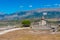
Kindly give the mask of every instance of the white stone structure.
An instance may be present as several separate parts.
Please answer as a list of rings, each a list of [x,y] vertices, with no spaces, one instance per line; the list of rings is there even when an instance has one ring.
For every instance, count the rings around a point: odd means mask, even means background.
[[[32,23],[32,29],[39,29],[46,30],[50,30],[51,29],[48,25],[47,27],[47,23],[45,19],[44,18],[43,16],[41,20],[42,21]]]
[[[51,28],[47,25],[47,21],[45,20],[44,16],[42,16],[41,21],[40,22],[36,22],[32,24],[32,29],[39,29],[46,30],[50,30]],[[42,13],[44,14],[42,15],[47,15],[47,13]]]
[[[58,28],[58,24],[53,23],[53,25],[51,21],[51,24],[49,21],[45,20],[45,17],[43,16],[47,15],[47,13],[43,13],[43,15],[41,19],[41,21],[32,23],[32,27],[31,25],[32,29],[37,29],[44,30],[48,30],[52,32],[57,32],[59,27]]]
[[[42,17],[41,22],[41,24],[42,26],[47,24],[47,23],[44,18],[45,17]]]

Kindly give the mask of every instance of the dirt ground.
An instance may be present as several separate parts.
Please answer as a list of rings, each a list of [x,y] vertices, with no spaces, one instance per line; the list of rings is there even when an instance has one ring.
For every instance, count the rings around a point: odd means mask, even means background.
[[[7,33],[3,35],[0,35],[0,40],[60,40],[60,34],[49,34],[49,32],[45,33],[41,33],[41,31],[39,30],[35,31],[35,30],[23,29],[25,30],[19,30]]]

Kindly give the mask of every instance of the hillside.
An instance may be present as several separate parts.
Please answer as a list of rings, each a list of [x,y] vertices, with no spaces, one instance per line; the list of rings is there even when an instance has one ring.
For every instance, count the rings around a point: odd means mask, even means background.
[[[28,19],[37,18],[41,18],[42,17],[44,12],[48,14],[44,16],[46,17],[44,18],[60,18],[60,8],[46,8],[40,9],[41,8],[33,10],[26,11],[22,11],[9,14],[4,14],[0,13],[0,20],[17,20]]]

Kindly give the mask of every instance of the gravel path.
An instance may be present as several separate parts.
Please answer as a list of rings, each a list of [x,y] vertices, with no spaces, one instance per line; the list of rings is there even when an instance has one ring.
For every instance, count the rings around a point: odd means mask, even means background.
[[[27,28],[13,28],[15,29],[4,30],[5,31],[0,31],[0,35],[5,34],[12,31],[23,29],[29,29]]]

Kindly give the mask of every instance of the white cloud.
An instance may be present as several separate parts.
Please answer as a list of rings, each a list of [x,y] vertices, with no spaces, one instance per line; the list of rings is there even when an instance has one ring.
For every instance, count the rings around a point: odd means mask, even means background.
[[[9,18],[10,19],[11,18],[18,17],[18,15],[9,15],[11,16],[6,16],[3,18]]]
[[[43,15],[47,15],[47,13],[43,13]]]
[[[30,13],[27,13],[18,17],[22,18],[20,17],[25,17],[33,14]]]
[[[32,6],[33,5],[29,5],[30,9]]]

